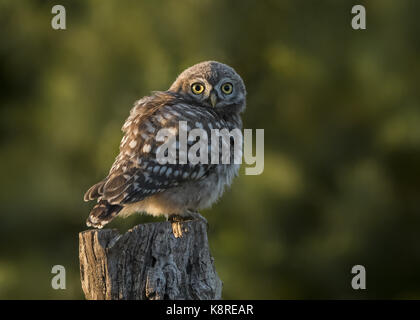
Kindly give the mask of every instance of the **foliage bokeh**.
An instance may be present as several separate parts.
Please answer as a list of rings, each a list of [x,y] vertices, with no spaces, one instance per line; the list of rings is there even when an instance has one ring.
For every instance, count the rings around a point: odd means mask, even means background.
[[[51,1],[7,1],[0,2],[0,182],[0,298],[55,299],[82,299],[78,267],[78,232],[85,229],[84,222],[91,206],[82,201],[83,191],[105,175],[118,151],[121,127],[134,101],[154,90],[165,90],[184,68],[204,60],[218,60],[233,66],[243,76],[248,92],[248,106],[244,116],[245,128],[265,129],[265,170],[261,176],[240,176],[218,204],[203,213],[210,223],[209,238],[218,273],[224,283],[224,298],[239,299],[349,298],[420,298],[419,208],[420,204],[420,142],[419,55],[420,1],[359,0],[367,9],[367,30],[355,31],[350,27],[352,1],[255,1],[251,0],[233,1],[59,1],[67,9],[67,31],[56,31],[51,28]],[[368,291],[356,291],[351,288],[351,267],[357,264],[366,266]],[[52,265],[65,265],[67,272],[67,290],[53,290],[50,285]],[[112,223],[111,227],[126,229],[138,223],[159,220],[139,215]]]

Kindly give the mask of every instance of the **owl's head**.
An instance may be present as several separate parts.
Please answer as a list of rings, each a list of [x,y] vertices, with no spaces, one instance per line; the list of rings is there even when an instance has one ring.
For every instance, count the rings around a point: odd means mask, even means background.
[[[245,109],[246,101],[246,91],[244,83],[241,77],[236,73],[234,69],[227,65],[214,61],[207,61],[195,65],[183,71],[172,85],[169,90],[186,96],[205,107],[214,108],[219,111],[226,111],[241,112]]]

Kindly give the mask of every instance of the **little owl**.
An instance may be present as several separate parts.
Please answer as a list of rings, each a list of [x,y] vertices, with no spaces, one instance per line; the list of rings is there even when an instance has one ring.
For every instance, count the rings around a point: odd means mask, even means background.
[[[127,216],[136,212],[142,212],[156,216],[163,215],[170,219],[178,218],[183,219],[192,215],[200,209],[209,207],[223,194],[225,187],[230,185],[233,179],[238,173],[240,164],[236,162],[207,162],[162,164],[157,158],[158,148],[165,142],[158,138],[158,131],[165,128],[177,138],[175,145],[178,152],[179,147],[178,137],[180,133],[179,122],[185,122],[187,133],[194,129],[205,130],[209,138],[214,130],[242,130],[242,121],[240,115],[246,107],[246,91],[243,79],[230,67],[214,60],[197,64],[183,71],[167,91],[159,91],[136,102],[122,128],[124,134],[120,146],[120,151],[106,178],[91,187],[84,196],[84,201],[97,200],[97,204],[93,207],[87,220],[87,226],[101,228],[116,216]],[[210,154],[215,144],[209,139],[207,146]],[[233,150],[232,140],[228,140],[230,145],[227,149]],[[242,134],[240,133],[240,147],[242,151]],[[188,148],[195,141],[188,140]],[[177,152],[176,159],[181,155]]]

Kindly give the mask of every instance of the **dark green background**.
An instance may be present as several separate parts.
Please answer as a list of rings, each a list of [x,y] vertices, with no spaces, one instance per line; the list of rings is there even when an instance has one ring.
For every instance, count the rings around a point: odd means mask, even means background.
[[[420,101],[419,97],[420,1],[375,0],[367,1],[220,1],[9,1],[0,1],[0,298],[61,299],[83,299],[78,272],[78,232],[85,229],[84,222],[92,205],[81,201],[85,190],[105,175],[118,152],[122,124],[135,100],[155,90],[165,90],[183,69],[203,60],[217,60],[233,66],[244,79],[248,92],[248,105],[244,118],[245,128],[265,129],[265,171],[259,176],[241,175],[216,206],[202,212],[210,222],[209,239],[217,270],[224,283],[224,299],[354,298],[420,298],[420,180]],[[357,32],[351,28],[351,6],[364,3],[367,11],[367,30]],[[357,264],[365,265],[367,272],[367,291],[354,291],[351,287],[351,267]],[[51,7],[61,3],[67,10],[67,31],[54,31],[51,27]],[[52,265],[63,264],[67,271],[67,290],[55,291],[50,286]],[[138,223],[163,220],[139,216],[116,221],[110,225],[124,230]]]

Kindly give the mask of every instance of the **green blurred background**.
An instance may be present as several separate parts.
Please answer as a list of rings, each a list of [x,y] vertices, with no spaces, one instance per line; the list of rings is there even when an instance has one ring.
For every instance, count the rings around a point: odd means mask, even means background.
[[[420,101],[419,92],[420,58],[420,1],[375,0],[365,1],[250,1],[0,1],[0,207],[0,299],[82,299],[78,265],[78,232],[86,229],[84,222],[92,205],[81,201],[86,189],[105,175],[118,152],[122,124],[135,100],[155,90],[166,90],[182,69],[204,60],[217,60],[233,66],[244,79],[248,92],[248,105],[244,118],[245,128],[265,128],[265,171],[258,176],[241,175],[217,205],[203,212],[210,224],[209,238],[218,273],[224,283],[223,297],[229,299],[361,298],[420,298],[420,179]],[[67,11],[67,31],[54,31],[51,27],[51,7],[56,4],[63,4]],[[367,11],[367,30],[357,32],[351,28],[351,6],[364,4]],[[365,265],[367,272],[367,291],[356,291],[351,288],[351,267],[357,264]],[[53,290],[50,286],[52,265],[65,265],[67,272],[67,290]],[[125,230],[138,223],[163,220],[138,215],[127,220],[118,219],[109,226]]]

